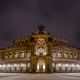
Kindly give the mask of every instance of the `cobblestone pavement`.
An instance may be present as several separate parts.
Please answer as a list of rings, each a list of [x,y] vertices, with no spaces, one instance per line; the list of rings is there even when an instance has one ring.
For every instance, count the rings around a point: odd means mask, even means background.
[[[25,73],[0,73],[0,80],[80,80],[80,73],[59,73],[45,74],[39,74]]]

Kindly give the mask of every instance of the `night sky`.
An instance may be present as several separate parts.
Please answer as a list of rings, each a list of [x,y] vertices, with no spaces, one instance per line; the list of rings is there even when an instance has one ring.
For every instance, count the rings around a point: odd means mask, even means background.
[[[36,28],[38,24],[43,24],[46,28],[44,29],[48,32],[50,32],[54,35],[62,37],[68,40],[71,45],[75,47],[80,48],[80,0],[0,0],[0,47],[6,47],[10,45],[15,38],[16,40],[16,37],[20,36],[24,36],[32,33],[33,32],[34,32],[38,29]]]

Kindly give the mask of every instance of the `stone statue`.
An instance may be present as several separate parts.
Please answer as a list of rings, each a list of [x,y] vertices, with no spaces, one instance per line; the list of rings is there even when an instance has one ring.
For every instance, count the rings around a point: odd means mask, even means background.
[[[36,28],[38,28],[38,33],[40,34],[44,34],[45,33],[44,28],[46,28],[42,25],[40,25]]]

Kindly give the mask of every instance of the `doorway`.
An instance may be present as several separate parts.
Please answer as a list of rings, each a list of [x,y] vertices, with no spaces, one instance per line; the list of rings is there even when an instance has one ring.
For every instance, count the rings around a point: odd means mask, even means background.
[[[37,72],[45,72],[46,70],[45,60],[40,60],[42,59],[38,60],[37,65]]]

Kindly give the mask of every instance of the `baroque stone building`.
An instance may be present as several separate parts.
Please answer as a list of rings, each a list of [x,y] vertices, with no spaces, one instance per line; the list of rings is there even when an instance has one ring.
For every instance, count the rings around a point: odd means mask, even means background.
[[[5,48],[1,48],[0,51],[0,72],[36,72],[40,73],[57,72],[80,72],[80,50],[76,48],[71,47],[65,39],[61,38],[59,38],[49,33],[46,33],[44,30],[44,29],[43,25],[39,25],[38,29],[36,33],[32,33],[31,35],[19,38],[16,39],[10,47]]]

